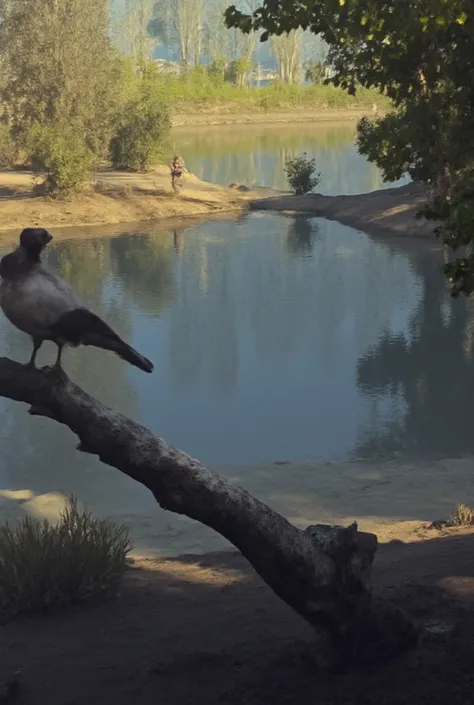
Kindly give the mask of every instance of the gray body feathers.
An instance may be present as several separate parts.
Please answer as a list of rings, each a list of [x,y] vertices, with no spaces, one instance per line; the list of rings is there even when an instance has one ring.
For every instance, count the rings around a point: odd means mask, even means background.
[[[20,276],[10,279],[3,279],[0,288],[0,305],[5,315],[16,327],[35,338],[39,338],[43,340],[55,340],[52,333],[54,324],[65,314],[78,308],[87,308],[66,282],[40,264],[36,264]]]

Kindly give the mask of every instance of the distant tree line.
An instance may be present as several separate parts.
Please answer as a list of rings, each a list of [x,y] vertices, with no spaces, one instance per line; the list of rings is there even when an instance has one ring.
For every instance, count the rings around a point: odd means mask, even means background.
[[[117,44],[126,55],[151,59],[155,57],[159,45],[165,45],[168,55],[188,69],[201,65],[210,65],[216,76],[243,86],[248,81],[250,72],[256,65],[261,54],[260,33],[252,31],[246,34],[236,29],[228,29],[225,24],[224,16],[229,0],[112,0],[112,32]],[[315,71],[306,72],[308,62],[316,61],[323,64],[326,47],[320,38],[299,29],[288,34],[272,37],[266,52],[280,80],[291,85],[305,80],[321,82],[322,78]],[[252,13],[258,6],[258,0],[241,0],[242,10]]]

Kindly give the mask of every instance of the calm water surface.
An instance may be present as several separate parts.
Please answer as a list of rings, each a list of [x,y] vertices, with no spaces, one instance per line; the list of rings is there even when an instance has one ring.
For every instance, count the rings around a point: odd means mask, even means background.
[[[176,130],[173,137],[172,151],[183,155],[189,169],[201,179],[225,185],[236,182],[250,186],[257,185],[283,189],[289,188],[284,171],[285,159],[289,156],[300,155],[304,152],[316,159],[317,169],[322,175],[321,181],[316,190],[321,193],[331,195],[361,193],[386,187],[377,168],[359,155],[355,146],[355,122],[342,125],[321,124],[314,126],[304,123],[296,126],[284,124],[276,125],[233,126],[221,127],[210,126],[191,131],[184,128]],[[402,179],[399,183],[405,183],[408,179]]]
[[[67,373],[87,390],[205,462],[218,466],[301,460],[342,460],[352,458],[457,456],[474,451],[474,443],[469,415],[473,377],[474,307],[471,301],[449,299],[441,275],[442,253],[427,242],[410,245],[376,241],[343,225],[315,218],[288,218],[267,214],[253,214],[238,221],[209,221],[172,231],[139,225],[115,236],[95,236],[91,229],[84,238],[52,243],[47,261],[78,290],[85,301],[156,365],[153,375],[146,375],[107,352],[88,349],[65,351],[64,360]],[[28,417],[24,406],[0,399],[0,486],[7,489],[28,488],[35,492],[74,492],[82,498],[108,498],[130,509],[155,502],[139,486],[89,456],[75,452],[76,440],[69,431],[48,420]],[[381,185],[370,166],[354,157],[353,149],[341,133],[340,143],[325,147],[328,191],[361,191]],[[30,341],[0,316],[0,353],[25,362],[31,353]],[[230,177],[226,159],[215,154],[201,174],[207,178],[245,181],[245,170]],[[268,167],[254,173],[256,181],[281,185]],[[39,356],[40,365],[53,361],[55,353],[53,345],[45,345]],[[253,152],[256,163],[273,149],[269,146]],[[194,156],[197,162],[201,144],[194,145]]]

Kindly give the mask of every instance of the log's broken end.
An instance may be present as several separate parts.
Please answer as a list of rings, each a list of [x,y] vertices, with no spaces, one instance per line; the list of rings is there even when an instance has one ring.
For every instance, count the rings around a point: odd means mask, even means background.
[[[351,554],[357,553],[370,567],[374,559],[378,544],[377,537],[375,534],[359,531],[357,523],[355,521],[347,527],[324,524],[309,525],[303,533],[311,540],[311,543],[328,555],[334,557],[341,555],[342,553]]]

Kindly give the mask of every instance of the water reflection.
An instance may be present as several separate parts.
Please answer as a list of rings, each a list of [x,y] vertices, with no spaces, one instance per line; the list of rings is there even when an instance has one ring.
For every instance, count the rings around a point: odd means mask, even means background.
[[[158,229],[150,233],[139,235],[124,235],[110,240],[111,269],[117,284],[121,286],[126,296],[130,298],[138,307],[141,311],[154,316],[161,313],[166,307],[169,301],[176,296],[176,287],[175,283],[168,237]]]
[[[357,369],[358,385],[364,395],[375,404],[383,399],[389,408],[403,400],[404,414],[391,416],[376,414],[371,427],[362,435],[356,452],[363,457],[400,451],[423,456],[457,456],[472,452],[473,446],[470,412],[474,380],[473,345],[474,301],[462,299],[454,300],[449,297],[441,275],[438,260],[430,261],[421,252],[411,259],[423,283],[423,298],[410,319],[407,333],[394,336],[385,331],[377,343],[360,359]]]
[[[110,406],[149,426],[174,444],[213,465],[233,465],[281,460],[344,459],[355,455],[402,452],[453,454],[474,451],[467,413],[473,376],[474,304],[447,298],[440,269],[443,257],[423,244],[409,249],[381,243],[338,223],[304,217],[286,218],[265,214],[252,214],[240,221],[213,221],[178,229],[147,228],[144,233],[58,242],[49,250],[48,261],[80,292],[85,301],[134,346],[155,362],[154,375],[145,375],[108,352],[86,348],[65,352],[65,367],[71,377]],[[0,476],[3,487],[27,487],[35,492],[75,492],[92,503],[108,496],[131,512],[154,500],[141,488],[91,457],[75,453],[75,440],[70,432],[47,420],[28,417],[22,406],[0,399],[1,442]],[[30,341],[0,317],[0,354],[26,361],[30,353]],[[51,362],[55,352],[47,344],[40,352],[40,364]]]
[[[291,218],[288,230],[287,243],[288,251],[295,255],[303,257],[311,257],[313,252],[314,242],[318,236],[319,226],[317,222],[313,219],[302,216],[302,217]]]
[[[172,152],[183,154],[187,165],[199,178],[224,185],[236,182],[248,185],[260,185],[283,189],[288,188],[284,170],[286,157],[307,152],[309,156],[316,158],[317,169],[322,172],[322,180],[316,191],[332,195],[366,192],[385,187],[378,169],[358,154],[355,145],[355,123],[343,125],[320,124],[316,125],[267,125],[215,127],[189,131],[178,129],[173,134]]]
[[[173,247],[177,255],[181,255],[183,251],[184,247],[184,228],[179,229],[173,229]]]

